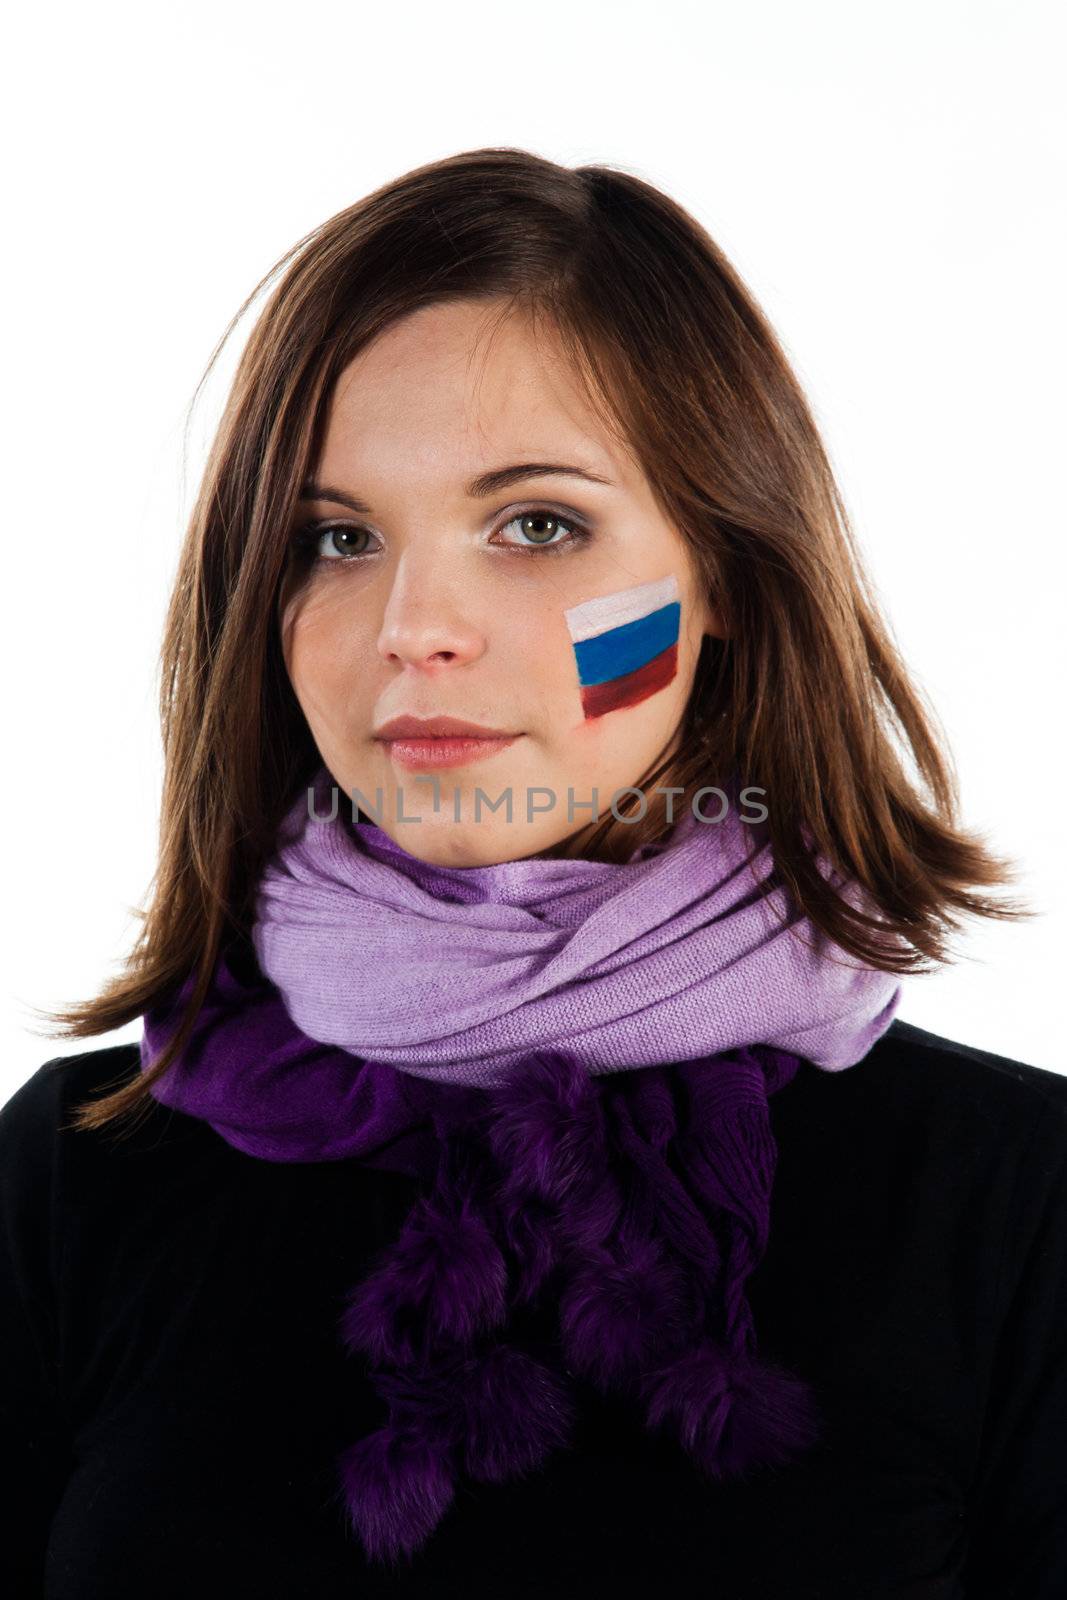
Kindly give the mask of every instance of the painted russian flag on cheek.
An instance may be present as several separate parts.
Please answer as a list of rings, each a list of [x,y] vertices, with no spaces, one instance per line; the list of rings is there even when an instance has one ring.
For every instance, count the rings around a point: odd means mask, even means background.
[[[678,582],[673,575],[579,604],[564,611],[576,658],[585,719],[639,703],[669,683],[676,674],[680,613]]]

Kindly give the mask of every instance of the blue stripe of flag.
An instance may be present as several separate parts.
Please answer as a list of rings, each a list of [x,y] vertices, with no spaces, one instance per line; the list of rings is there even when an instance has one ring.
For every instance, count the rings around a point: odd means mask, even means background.
[[[574,644],[580,684],[587,685],[605,682],[639,669],[677,640],[680,623],[680,602],[675,601],[641,617]]]

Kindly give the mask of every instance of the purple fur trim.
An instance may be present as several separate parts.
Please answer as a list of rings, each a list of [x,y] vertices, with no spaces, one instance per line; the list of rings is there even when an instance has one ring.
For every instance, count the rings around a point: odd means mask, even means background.
[[[361,1349],[377,1361],[408,1362],[424,1354],[443,1339],[465,1343],[481,1332],[501,1326],[506,1316],[507,1267],[484,1217],[474,1214],[465,1200],[458,1216],[448,1216],[434,1200],[417,1201],[385,1263],[350,1294],[341,1324],[344,1342],[350,1353]]]
[[[729,1359],[726,1353],[711,1342],[705,1342],[677,1359],[644,1383],[648,1424],[655,1428],[671,1427],[684,1449],[701,1464],[712,1461],[725,1423],[731,1401]]]
[[[458,1444],[464,1449],[466,1469],[473,1478],[495,1482],[525,1472],[542,1461],[549,1452],[569,1441],[574,1409],[568,1387],[562,1377],[518,1347],[503,1344],[486,1351],[448,1358],[433,1365],[375,1372],[371,1381],[389,1410],[390,1424],[405,1435],[439,1449]]]
[[[390,1421],[410,1438],[421,1438],[434,1444],[451,1447],[460,1435],[463,1425],[462,1390],[471,1358],[460,1355],[453,1355],[432,1363],[383,1368],[373,1371],[372,1382],[379,1396],[388,1407]]]
[[[716,1465],[719,1475],[742,1477],[753,1464],[785,1465],[798,1453],[809,1449],[819,1440],[825,1421],[810,1385],[770,1361],[741,1358],[736,1362],[732,1378],[734,1401]]]
[[[560,1298],[560,1329],[564,1354],[571,1365],[603,1390],[625,1379],[656,1350],[661,1352],[682,1337],[692,1308],[682,1272],[676,1263],[664,1259],[662,1246],[650,1239],[636,1241],[626,1256],[615,1260],[605,1252],[582,1263]]]
[[[524,1205],[512,1198],[505,1202],[497,1201],[497,1216],[501,1240],[515,1262],[515,1284],[513,1299],[516,1306],[521,1306],[536,1298],[557,1262],[557,1243],[552,1211],[535,1199]]]
[[[646,1413],[650,1427],[670,1427],[694,1462],[712,1478],[743,1477],[752,1467],[787,1463],[797,1451],[809,1448],[818,1439],[822,1418],[809,1385],[770,1362],[734,1358],[710,1342],[687,1353],[645,1383]]]
[[[565,1386],[548,1368],[519,1349],[502,1345],[472,1365],[463,1392],[467,1428],[464,1459],[467,1472],[476,1480],[497,1482],[522,1474],[541,1464],[551,1451],[568,1443],[574,1419],[573,1405]]]
[[[346,1508],[367,1554],[372,1560],[388,1560],[411,1554],[427,1538],[454,1499],[455,1479],[451,1464],[441,1448],[388,1425],[350,1446],[341,1455],[338,1462]]]
[[[534,1208],[543,1218],[551,1217],[558,1249],[568,1245],[582,1252],[597,1249],[609,1238],[625,1208],[625,1197],[619,1179],[611,1172],[603,1105],[594,1082],[571,1056],[555,1050],[532,1056],[525,1071],[491,1091],[491,1109],[485,1124],[485,1139],[500,1171],[494,1198],[508,1234],[522,1236],[522,1215]]]
[[[348,1298],[341,1325],[346,1346],[373,1358],[372,1381],[388,1409],[389,1423],[345,1458],[345,1493],[353,1524],[369,1555],[413,1550],[425,1541],[451,1501],[453,1469],[492,1484],[525,1473],[569,1440],[575,1412],[566,1378],[515,1346],[499,1342],[511,1310],[547,1291],[558,1306],[559,1359],[603,1393],[626,1390],[643,1403],[649,1428],[671,1430],[696,1466],[715,1478],[744,1476],[753,1466],[786,1462],[818,1440],[822,1423],[808,1384],[755,1355],[755,1332],[744,1283],[765,1249],[776,1151],[768,1119],[766,1065],[755,1049],[714,1059],[597,1080],[564,1051],[537,1052],[505,1084],[460,1100],[442,1094],[431,1107],[437,1164],[432,1191],[416,1201],[395,1243]]]
[[[494,1116],[488,1127],[489,1144],[504,1176],[505,1188],[525,1191],[551,1204],[560,1205],[602,1165],[605,1153],[605,1133],[602,1108],[592,1079],[574,1059],[560,1051],[536,1052],[507,1083],[492,1090]]]

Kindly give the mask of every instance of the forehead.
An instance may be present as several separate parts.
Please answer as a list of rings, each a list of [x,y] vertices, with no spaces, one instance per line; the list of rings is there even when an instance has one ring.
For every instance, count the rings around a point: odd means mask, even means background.
[[[514,312],[502,317],[499,303],[480,299],[423,308],[391,325],[348,365],[338,380],[330,402],[320,470],[333,476],[376,473],[467,477],[484,468],[517,459],[567,460],[615,480],[624,472],[624,452],[588,402],[556,331],[546,323],[535,328],[528,317]]]

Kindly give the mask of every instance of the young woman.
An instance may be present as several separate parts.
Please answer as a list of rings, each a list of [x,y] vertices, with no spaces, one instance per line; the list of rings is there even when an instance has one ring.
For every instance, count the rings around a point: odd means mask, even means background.
[[[1011,871],[960,825],[948,758],[878,614],[811,413],[769,325],[710,237],[671,199],[628,174],[488,148],[416,169],[329,220],[287,254],[242,357],[191,520],[162,647],[165,787],[156,886],[126,972],[96,999],[58,1014],[66,1037],[98,1035],[143,1016],[144,1041],[47,1061],[0,1112],[6,1594],[52,1596],[586,1595],[637,1583],[728,1597],[1049,1597],[1067,1592],[1067,1079],[921,1031],[897,1017],[901,975],[937,967],[963,917],[1027,914],[1000,894]]]

